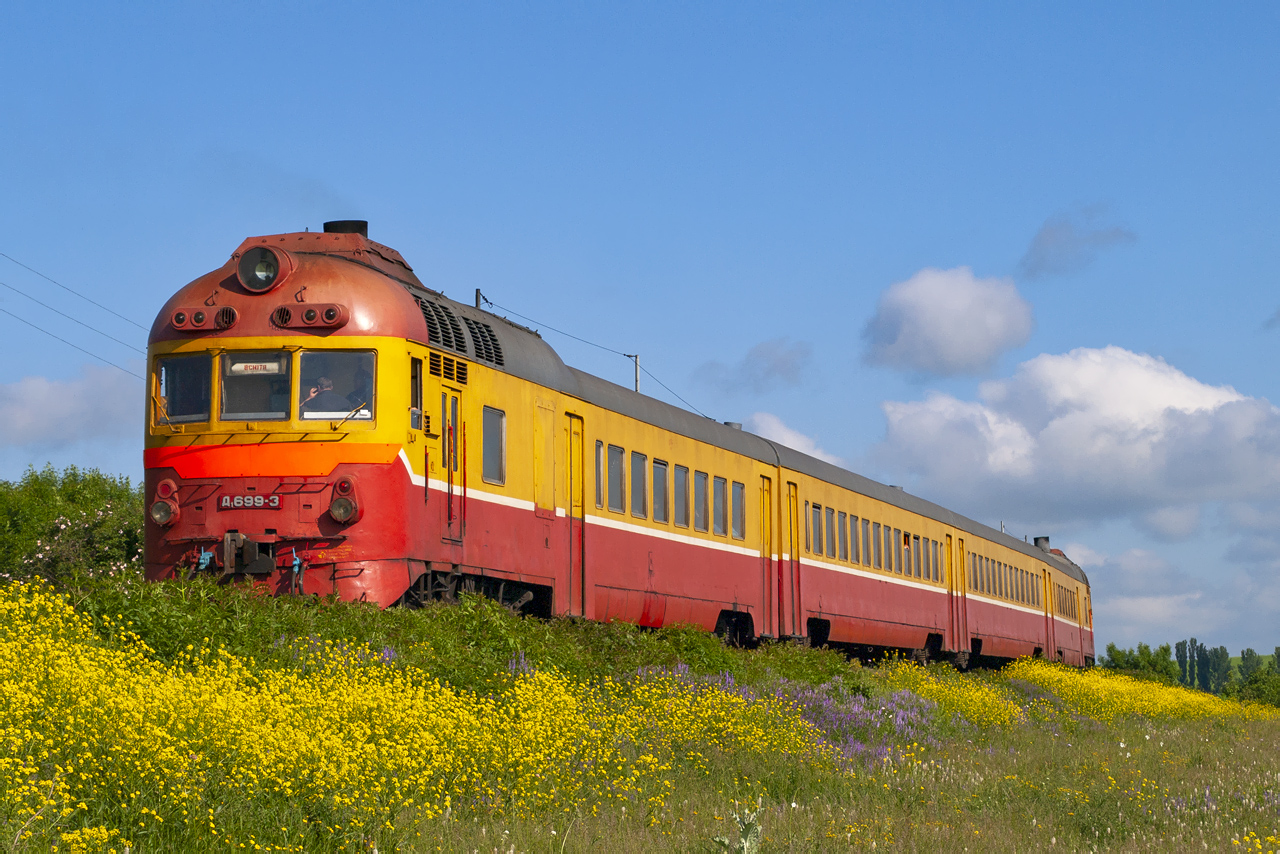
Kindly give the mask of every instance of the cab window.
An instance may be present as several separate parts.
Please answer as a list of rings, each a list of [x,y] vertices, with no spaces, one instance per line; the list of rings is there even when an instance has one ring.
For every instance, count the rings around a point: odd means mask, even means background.
[[[175,356],[156,359],[155,384],[157,395],[154,401],[154,421],[158,424],[172,424],[208,422],[210,413],[212,357],[208,354]]]
[[[225,420],[259,421],[286,420],[289,416],[290,376],[290,353],[281,351],[227,353],[221,356],[221,375],[222,394],[220,419]]]
[[[375,356],[373,352],[351,351],[314,350],[301,353],[299,369],[300,377],[298,398],[300,418],[304,420],[339,420],[368,421],[374,418],[375,368]]]

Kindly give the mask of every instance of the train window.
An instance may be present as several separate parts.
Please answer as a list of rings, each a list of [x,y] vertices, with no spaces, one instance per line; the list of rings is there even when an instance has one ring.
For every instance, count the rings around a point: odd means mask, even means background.
[[[221,419],[252,421],[284,420],[289,417],[290,376],[291,356],[286,351],[248,353],[227,353],[221,356],[222,384]],[[344,418],[350,410],[350,406],[345,399],[329,391],[345,407],[335,418]]]
[[[497,484],[505,484],[505,412],[486,406],[483,408],[482,433],[483,451],[482,476],[486,482]]]
[[[833,508],[827,507],[825,516],[827,536],[826,543],[826,553],[828,557],[836,557],[837,539],[837,533],[835,529],[835,512]]]
[[[708,528],[708,476],[705,472],[694,471],[694,530],[706,532]]]
[[[422,385],[423,363],[421,359],[411,357],[410,387],[410,429],[416,430],[423,429],[423,389]]]
[[[862,560],[865,565],[871,566],[871,541],[872,543],[870,520],[862,519]]]
[[[897,574],[903,574],[903,560],[904,556],[902,544],[902,533],[900,529],[893,529],[893,545],[892,550],[894,554],[894,572]]]
[[[914,574],[916,578],[922,578],[922,553],[920,537],[915,535],[912,539],[912,550],[914,553]]]
[[[810,508],[810,504],[807,500],[804,504],[804,513],[805,547],[806,551],[811,551],[811,535]]]
[[[625,452],[623,448],[613,445],[608,445],[608,506],[611,511],[620,513],[625,512]]]
[[[647,456],[633,450],[631,454],[631,514],[636,517],[647,518]]]
[[[873,523],[873,533],[872,542],[874,545],[874,559],[873,566],[878,569],[882,568],[882,560],[881,537],[880,538],[881,527],[880,523]]]
[[[689,527],[689,509],[688,505],[689,493],[689,471],[686,467],[677,465],[674,469],[674,521],[676,525],[683,527]]]
[[[847,514],[841,511],[838,515],[839,547],[839,559],[844,560],[849,560],[849,534],[847,526]]]
[[[596,451],[595,470],[596,507],[603,508],[604,496],[604,443],[598,439],[595,444]]]
[[[739,539],[745,539],[745,485],[735,481],[732,485],[732,537]]]
[[[158,394],[154,401],[155,406],[154,419],[156,424],[168,424],[208,422],[210,414],[212,367],[212,356],[208,354],[157,358],[155,384],[158,388]]]
[[[813,533],[812,550],[814,554],[819,555],[823,554],[823,541],[822,510],[821,506],[816,503],[812,505],[812,525]]]
[[[713,481],[713,533],[723,536],[728,533],[727,481],[722,477],[715,477]]]
[[[932,556],[930,548],[930,539],[924,538],[921,543],[923,562],[923,579],[931,581],[933,571]]]
[[[933,581],[940,583],[944,582],[940,561],[942,554],[942,547],[938,541],[932,541],[933,565]]]
[[[301,418],[305,420],[339,420],[368,421],[374,418],[375,370],[375,355],[371,352],[323,350],[302,351],[300,359],[299,403]]]
[[[653,490],[653,521],[663,523],[668,522],[668,500],[667,463],[654,459],[652,468]]]
[[[849,533],[850,555],[850,561],[856,564],[861,562],[859,545],[860,541],[859,532],[859,518],[850,514],[849,520],[850,528]]]

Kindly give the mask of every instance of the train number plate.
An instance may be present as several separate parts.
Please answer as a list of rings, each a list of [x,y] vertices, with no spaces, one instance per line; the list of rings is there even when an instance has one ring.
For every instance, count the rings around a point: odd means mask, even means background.
[[[280,496],[276,494],[266,495],[247,495],[222,495],[219,502],[219,509],[238,509],[243,508],[266,509],[279,509],[281,505]]]

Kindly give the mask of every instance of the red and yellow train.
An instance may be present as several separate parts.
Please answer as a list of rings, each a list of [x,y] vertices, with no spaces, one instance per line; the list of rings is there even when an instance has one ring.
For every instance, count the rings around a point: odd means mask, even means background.
[[[737,638],[803,638],[934,656],[1010,658],[1034,653],[1085,666],[1094,656],[1089,586],[1084,572],[1044,540],[1028,544],[893,487],[885,486],[740,429],[703,418],[567,366],[536,332],[425,287],[398,252],[369,240],[363,221],[326,223],[325,231],[250,238],[218,269],[181,288],[164,306],[150,332],[145,488],[148,508],[145,561],[152,580],[202,572],[253,577],[279,593],[331,594],[389,607],[475,589],[529,613],[630,621],[647,627],[690,622]]]

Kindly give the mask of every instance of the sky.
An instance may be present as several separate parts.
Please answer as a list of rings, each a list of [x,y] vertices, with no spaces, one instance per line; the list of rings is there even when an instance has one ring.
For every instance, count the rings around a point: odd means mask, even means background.
[[[1276,287],[1280,130],[1280,8],[1272,4],[1044,4],[650,3],[642,4],[12,3],[0,10],[0,355],[0,479],[52,462],[141,476],[144,332],[173,290],[223,263],[246,236],[320,228],[325,219],[369,219],[371,238],[400,250],[426,284],[469,303],[476,287],[515,319],[529,318],[569,363],[630,386],[631,362],[551,329],[641,356],[641,391],[767,435],[1021,536],[1046,535],[1090,573],[1099,646],[1184,639],[1270,652],[1280,638],[1280,398],[1280,290]]]

